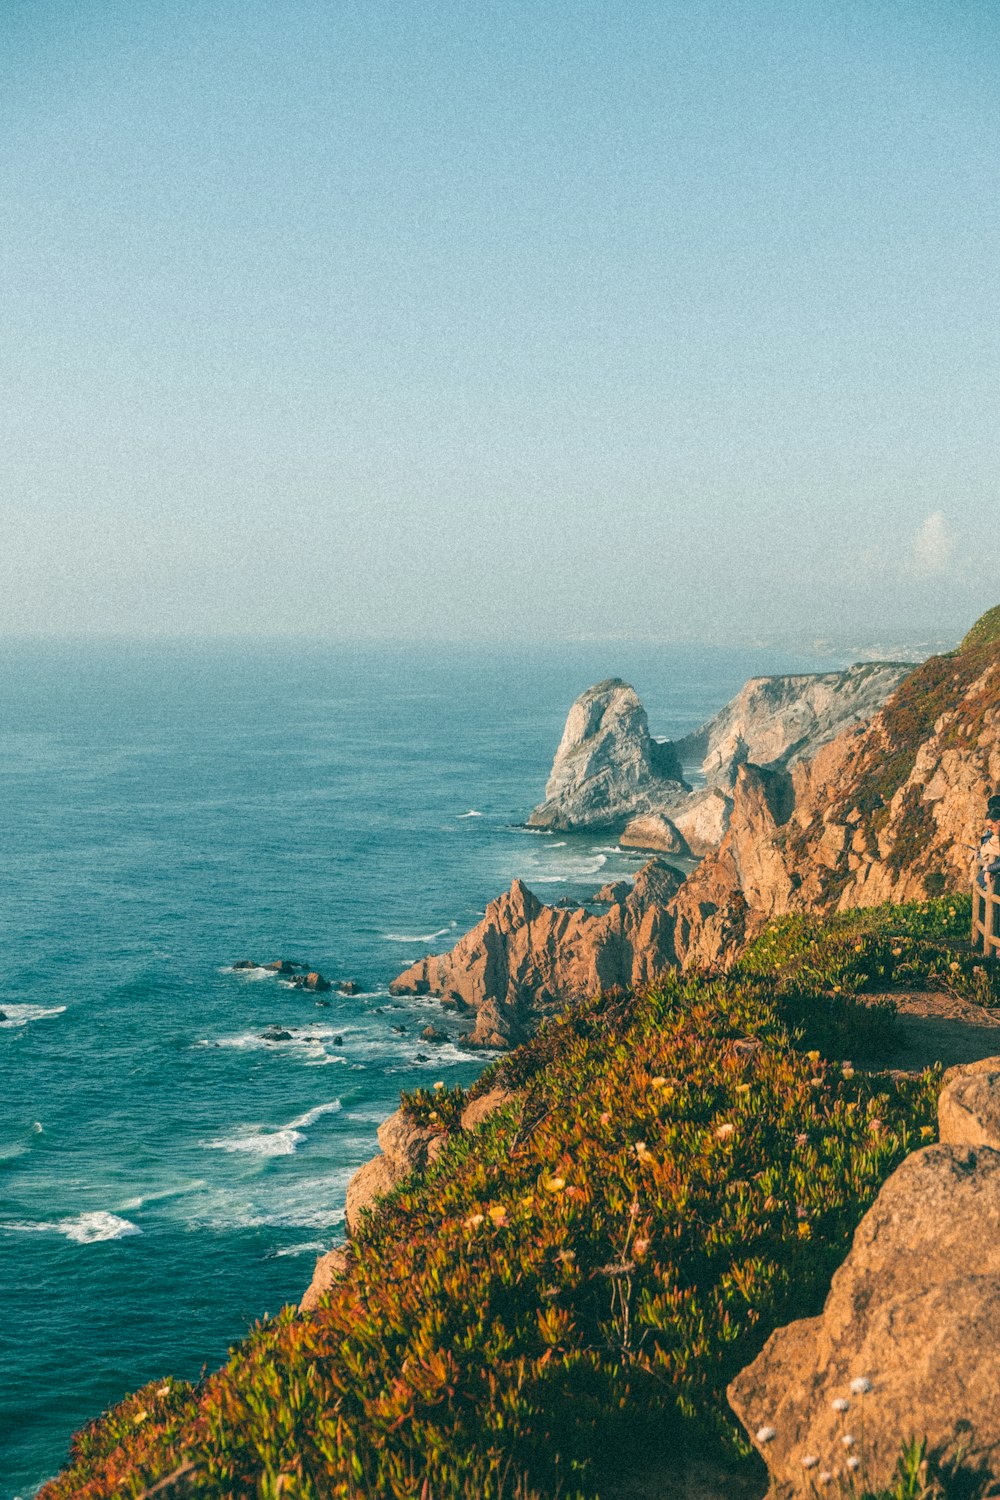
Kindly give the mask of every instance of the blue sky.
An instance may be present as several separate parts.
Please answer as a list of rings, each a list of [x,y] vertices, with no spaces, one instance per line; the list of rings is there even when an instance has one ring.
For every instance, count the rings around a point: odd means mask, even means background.
[[[993,5],[898,3],[403,3],[7,0],[0,13],[0,421],[0,626],[9,632],[537,638],[603,634],[722,640],[786,633],[955,634],[1000,597],[992,556],[1000,520],[997,425],[1000,198],[1000,13]]]

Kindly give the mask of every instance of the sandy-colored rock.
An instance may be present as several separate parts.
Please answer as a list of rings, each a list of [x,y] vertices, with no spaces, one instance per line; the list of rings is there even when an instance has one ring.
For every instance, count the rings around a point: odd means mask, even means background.
[[[365,1211],[372,1208],[377,1200],[394,1189],[408,1173],[384,1155],[379,1154],[362,1165],[351,1179],[347,1187],[345,1210],[347,1226],[350,1234],[356,1234],[360,1226],[362,1216]]]
[[[738,766],[746,764],[790,766],[812,755],[846,728],[870,720],[913,668],[912,663],[864,662],[842,671],[811,674],[785,674],[750,679],[730,703],[696,732],[676,742],[674,747],[684,766],[700,759],[708,784],[726,789],[733,786]]]
[[[690,853],[685,839],[672,821],[661,813],[648,813],[630,819],[618,839],[622,847],[636,848],[685,856]]]
[[[609,679],[586,690],[572,705],[546,787],[546,800],[530,814],[530,826],[563,829],[622,827],[634,814],[660,810],[678,800],[687,789],[671,746],[658,744],[650,735],[646,713],[632,686],[619,679]]]
[[[890,1178],[857,1229],[848,1259],[835,1274],[822,1315],[778,1329],[757,1359],[729,1386],[729,1400],[769,1467],[776,1500],[813,1494],[819,1472],[844,1475],[848,1451],[858,1452],[863,1430],[866,1479],[872,1489],[887,1483],[904,1439],[926,1436],[931,1449],[954,1455],[960,1448],[994,1480],[1000,1480],[1000,1407],[996,1399],[1000,1370],[1000,1151],[939,1144],[911,1154]],[[867,1395],[852,1391],[852,1383],[863,1379],[872,1385]],[[840,1440],[846,1431],[856,1436],[855,1448],[846,1451]],[[846,1414],[834,1411],[833,1400],[850,1402]],[[765,1442],[756,1434],[772,1428],[775,1436]]]
[[[525,1039],[540,1019],[572,998],[646,982],[673,962],[672,925],[663,912],[683,884],[683,873],[655,859],[641,869],[624,901],[603,914],[545,906],[521,881],[514,881],[510,891],[488,906],[483,920],[447,954],[429,956],[416,962],[390,985],[392,993],[432,993],[459,1000],[477,1014],[470,1040],[476,1046],[507,1046]]]
[[[692,855],[702,856],[719,846],[729,825],[732,803],[731,797],[714,787],[708,787],[693,793],[671,812],[672,822],[686,842]]]
[[[945,1073],[938,1103],[939,1138],[942,1143],[975,1147],[985,1146],[1000,1150],[1000,1055],[951,1068]]]
[[[345,1275],[350,1264],[350,1252],[346,1245],[332,1249],[318,1258],[310,1285],[304,1295],[300,1304],[300,1311],[307,1312],[317,1307],[325,1294]]]
[[[504,1106],[514,1096],[511,1092],[500,1087],[496,1087],[475,1098],[466,1105],[461,1116],[461,1128],[467,1132],[475,1130],[486,1119]]]

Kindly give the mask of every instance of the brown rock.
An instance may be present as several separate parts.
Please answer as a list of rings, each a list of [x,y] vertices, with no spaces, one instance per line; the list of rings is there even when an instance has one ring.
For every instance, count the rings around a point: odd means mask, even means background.
[[[439,1028],[430,1024],[421,1029],[420,1035],[421,1039],[433,1043],[442,1043],[448,1040],[446,1032]]]
[[[398,1167],[385,1156],[380,1154],[363,1164],[353,1176],[347,1188],[345,1209],[347,1226],[350,1234],[356,1234],[360,1226],[362,1214],[373,1207],[377,1200],[398,1185],[407,1174],[406,1170]]]
[[[435,993],[457,998],[477,1015],[470,1041],[477,1046],[507,1046],[523,1040],[540,1017],[572,998],[646,982],[673,962],[672,926],[664,909],[683,884],[683,874],[655,859],[640,870],[628,895],[607,913],[598,915],[580,907],[572,911],[546,906],[518,879],[506,894],[490,904],[482,921],[447,954],[430,956],[417,962],[389,986],[393,993]]]
[[[865,1479],[871,1490],[887,1484],[903,1440],[927,1437],[930,1450],[951,1456],[964,1447],[969,1461],[994,1480],[1000,1479],[1000,1408],[996,1400],[1000,1338],[1000,1150],[938,1145],[911,1154],[888,1181],[858,1227],[848,1259],[836,1273],[822,1314],[776,1331],[758,1357],[729,1387],[729,1400],[769,1467],[775,1500],[814,1494],[817,1472],[844,1472],[843,1431],[864,1437]],[[862,1378],[872,1383],[869,1394],[852,1393],[851,1383]],[[831,1408],[834,1399],[851,1403],[843,1416]],[[763,1442],[756,1434],[773,1428],[774,1438]]]
[[[688,855],[689,851],[686,841],[670,818],[660,813],[648,813],[632,818],[620,835],[619,842],[621,846],[658,851],[680,855]]]
[[[942,1143],[975,1147],[985,1146],[1000,1150],[1000,1056],[951,1068],[945,1073],[938,1103],[939,1138]]]
[[[338,992],[346,996],[354,996],[360,993],[360,987],[354,980],[345,980],[337,983],[336,988]]]
[[[318,1306],[322,1298],[346,1273],[350,1264],[350,1250],[345,1245],[332,1249],[318,1258],[310,1285],[304,1295],[300,1304],[300,1311],[307,1312]]]
[[[629,879],[606,883],[595,893],[591,899],[594,904],[603,904],[622,905],[632,890],[632,883]]]
[[[462,1130],[469,1132],[475,1130],[487,1118],[501,1108],[514,1097],[511,1092],[500,1087],[495,1087],[488,1092],[475,1098],[465,1106],[460,1121]]]

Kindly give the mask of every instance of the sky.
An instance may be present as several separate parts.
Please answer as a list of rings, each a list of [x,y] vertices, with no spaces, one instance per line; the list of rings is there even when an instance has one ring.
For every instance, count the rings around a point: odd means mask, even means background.
[[[971,0],[608,0],[3,0],[0,36],[0,632],[10,635],[215,635],[527,640],[614,636],[723,642],[790,636],[956,637],[1000,597],[995,558],[1000,520],[1000,7]]]

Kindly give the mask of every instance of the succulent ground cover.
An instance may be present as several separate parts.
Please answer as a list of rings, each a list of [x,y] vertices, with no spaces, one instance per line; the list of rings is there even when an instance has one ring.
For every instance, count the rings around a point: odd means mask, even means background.
[[[968,906],[948,900],[813,920],[792,918],[765,933],[730,975],[671,975],[645,995],[602,995],[571,1008],[483,1076],[474,1093],[502,1084],[513,1098],[473,1136],[455,1128],[464,1100],[454,1091],[423,1091],[406,1102],[412,1114],[451,1133],[446,1152],[424,1177],[404,1183],[366,1224],[348,1273],[313,1314],[286,1311],[252,1330],[221,1370],[196,1386],[169,1380],[153,1382],[76,1437],[69,1469],[41,1491],[41,1500],[138,1496],[180,1470],[173,1493],[297,1500],[338,1497],[412,1497],[417,1500],[614,1496],[630,1472],[668,1471],[692,1448],[750,1462],[723,1393],[775,1326],[818,1310],[856,1224],[902,1156],[935,1135],[936,1075],[896,1078],[863,1072],[848,1060],[876,1047],[894,1023],[890,1006],[865,1006],[858,997],[890,984],[974,983],[957,959]],[[916,1472],[893,1494],[918,1496]]]

